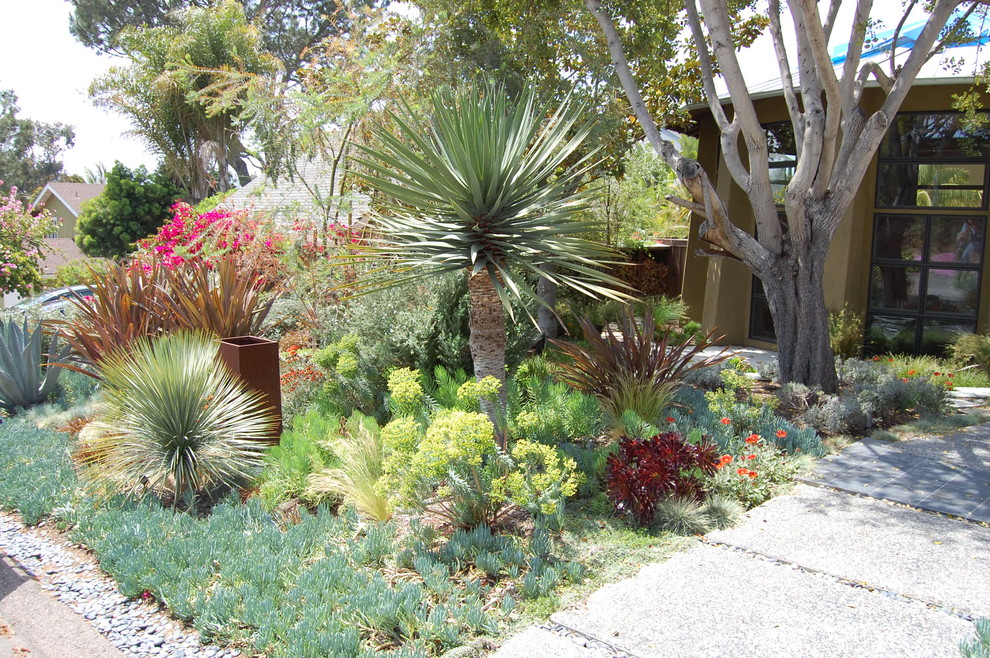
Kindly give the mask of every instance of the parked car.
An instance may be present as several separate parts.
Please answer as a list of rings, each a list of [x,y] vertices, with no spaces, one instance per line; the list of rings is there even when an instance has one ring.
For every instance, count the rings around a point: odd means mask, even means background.
[[[57,305],[66,304],[72,298],[76,296],[83,297],[91,297],[95,295],[90,287],[86,285],[74,285],[74,286],[59,288],[48,291],[36,296],[18,302],[14,307],[19,309],[26,310],[39,307],[52,307]]]

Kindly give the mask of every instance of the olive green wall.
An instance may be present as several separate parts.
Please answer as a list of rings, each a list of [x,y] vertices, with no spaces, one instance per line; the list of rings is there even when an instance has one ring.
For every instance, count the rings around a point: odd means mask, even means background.
[[[725,334],[724,343],[770,347],[774,345],[748,338],[753,277],[740,262],[721,258],[695,257],[695,251],[706,246],[697,236],[701,219],[693,214],[682,296],[689,307],[690,318],[701,322],[705,331],[718,327],[718,334]],[[836,311],[846,303],[856,312],[866,311],[869,288],[869,269],[875,201],[877,162],[874,156],[858,193],[835,233],[826,262],[825,283],[826,305]],[[752,231],[754,223],[746,194],[732,181],[720,153],[719,134],[709,112],[696,116],[699,128],[699,160],[707,172],[715,172],[715,184],[729,210],[730,217],[742,228]],[[968,88],[963,85],[917,85],[909,92],[901,111],[928,111],[951,110],[952,95]],[[985,253],[977,330],[986,332],[990,325],[990,257]],[[760,120],[766,123],[789,120],[782,97],[757,100],[755,104]],[[864,94],[864,105],[868,112],[878,108],[884,99],[878,89],[868,89]],[[990,240],[986,240],[985,251],[990,248]]]
[[[76,218],[66,205],[61,202],[57,197],[51,194],[45,204],[45,208],[50,211],[62,221],[56,238],[75,238]]]

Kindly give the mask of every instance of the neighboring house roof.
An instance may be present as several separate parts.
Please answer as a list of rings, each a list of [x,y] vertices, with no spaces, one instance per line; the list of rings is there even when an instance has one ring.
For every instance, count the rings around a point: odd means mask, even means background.
[[[44,241],[54,248],[52,252],[47,254],[41,263],[41,267],[43,275],[53,275],[58,268],[76,260],[84,259],[86,257],[72,238],[46,238]]]
[[[56,198],[66,206],[74,216],[78,217],[83,203],[100,195],[105,188],[106,184],[75,183],[66,182],[52,182],[45,186],[32,204],[36,206],[46,203],[52,197]]]
[[[331,220],[341,224],[348,224],[349,217],[355,228],[366,225],[369,202],[368,195],[355,192],[348,194],[347,198],[333,197],[332,192],[337,189],[344,174],[342,163],[334,175],[333,162],[317,158],[303,158],[297,160],[293,178],[283,177],[273,182],[260,175],[243,187],[235,191],[221,203],[220,207],[229,210],[251,210],[269,214],[276,220],[291,221],[301,218],[315,216],[321,219],[327,214]]]

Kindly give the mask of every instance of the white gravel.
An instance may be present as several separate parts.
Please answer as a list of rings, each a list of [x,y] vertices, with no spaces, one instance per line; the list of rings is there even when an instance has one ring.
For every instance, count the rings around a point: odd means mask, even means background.
[[[95,559],[66,549],[62,543],[54,541],[39,529],[24,526],[12,515],[0,513],[0,551],[14,559],[29,573],[42,583],[42,587],[85,618],[125,654],[169,658],[232,658],[242,655],[238,650],[200,644],[196,630],[186,628],[149,602],[129,600],[120,593],[112,580],[98,568]]]

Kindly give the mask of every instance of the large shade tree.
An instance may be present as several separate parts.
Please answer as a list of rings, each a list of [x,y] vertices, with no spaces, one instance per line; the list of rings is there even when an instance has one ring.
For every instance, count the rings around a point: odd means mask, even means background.
[[[848,50],[843,64],[835,67],[826,48],[837,24],[841,0],[819,3],[814,0],[769,1],[768,28],[798,151],[797,170],[785,189],[783,220],[770,183],[767,131],[762,127],[739,60],[733,18],[719,0],[684,0],[681,15],[692,36],[708,106],[721,132],[721,151],[733,180],[747,195],[757,231],[743,230],[699,162],[685,157],[661,133],[646,94],[658,83],[630,66],[630,54],[640,47],[623,37],[636,1],[582,0],[605,36],[619,81],[651,145],[677,173],[693,198],[672,200],[701,216],[700,238],[711,245],[705,255],[741,260],[763,283],[777,334],[782,381],[797,381],[832,391],[837,387],[823,288],[826,255],[836,230],[860,186],[872,158],[923,64],[947,41],[966,32],[966,19],[981,3],[962,0],[937,0],[926,5],[927,21],[909,52],[884,67],[862,56],[870,27],[876,23],[871,0],[857,0],[848,34]],[[878,109],[864,104],[864,89],[873,81],[886,96]],[[723,104],[714,78],[720,74],[728,91],[731,113]],[[793,43],[785,42],[785,21],[793,23]],[[905,2],[906,12],[923,10],[916,1]],[[969,11],[953,14],[964,4]]]
[[[324,39],[347,32],[351,26],[351,14],[344,10],[344,3],[337,0],[239,0],[246,18],[259,28],[262,50],[281,61],[284,81],[293,80],[312,54],[312,50]],[[181,25],[180,11],[189,8],[205,9],[216,3],[205,0],[68,0],[74,9],[70,19],[70,31],[83,44],[104,53],[127,55],[127,49],[121,41],[122,34],[129,28],[164,27]],[[353,8],[366,8],[370,3],[360,1],[346,3]]]
[[[0,90],[0,180],[0,192],[7,192],[16,187],[22,197],[32,194],[47,183],[59,178],[63,172],[62,153],[73,146],[74,132],[71,127],[60,123],[49,124],[20,116],[16,93],[11,90]]]
[[[90,92],[97,105],[122,113],[132,124],[134,133],[163,158],[165,168],[187,191],[189,198],[198,201],[213,192],[226,190],[235,171],[245,182],[248,172],[244,160],[247,151],[243,139],[243,103],[247,95],[264,84],[266,77],[277,75],[277,62],[261,48],[261,35],[246,19],[241,5],[229,0],[213,7],[182,10],[173,16],[172,24],[160,27],[126,28],[117,38],[118,47],[131,62],[127,67],[114,67],[91,85]]]
[[[612,255],[607,249],[583,238],[592,226],[575,218],[587,208],[590,192],[580,187],[593,162],[588,156],[566,165],[591,130],[589,123],[580,123],[581,107],[566,101],[555,109],[538,102],[535,88],[527,85],[514,100],[509,100],[503,86],[479,84],[436,93],[428,104],[429,116],[394,116],[395,132],[380,132],[380,147],[364,149],[365,180],[388,199],[377,212],[376,226],[382,237],[369,252],[387,260],[388,267],[366,278],[365,286],[372,288],[458,270],[468,276],[470,348],[477,379],[492,376],[505,383],[505,313],[511,297],[541,303],[531,283],[541,275],[590,295],[624,298],[624,294],[609,286],[622,286],[617,280],[596,268]],[[552,275],[540,269],[547,262],[555,266]],[[367,258],[368,250],[363,250],[354,258]]]

